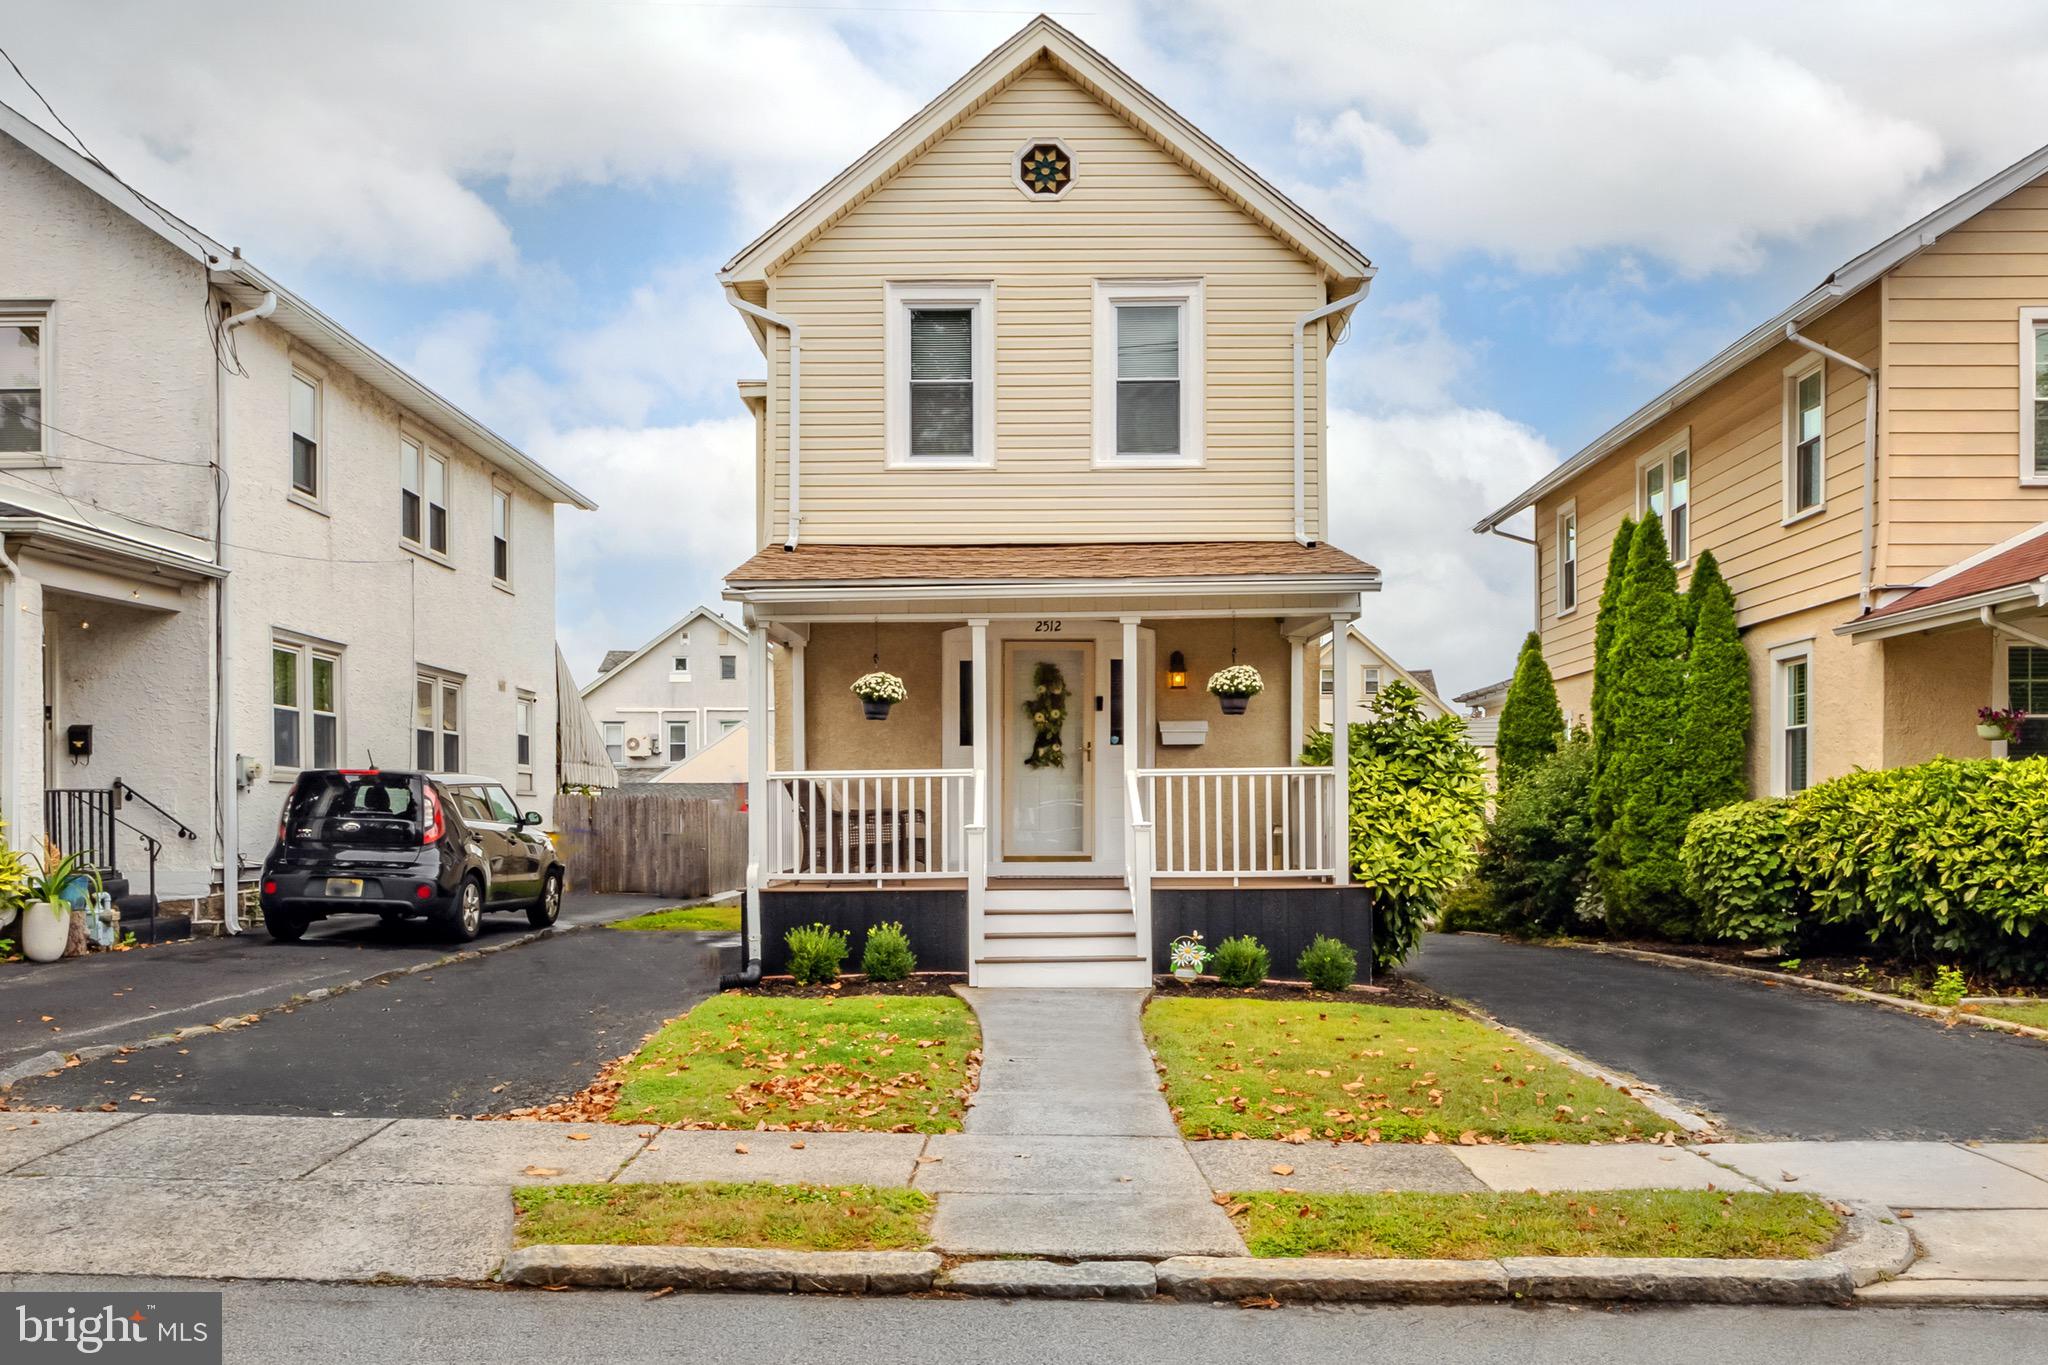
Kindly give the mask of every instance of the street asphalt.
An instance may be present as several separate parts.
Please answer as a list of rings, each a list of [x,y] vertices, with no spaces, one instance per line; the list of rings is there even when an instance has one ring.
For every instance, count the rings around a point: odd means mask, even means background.
[[[2048,1044],[1783,986],[1579,949],[1522,945],[1474,935],[1430,935],[1405,971],[1431,987],[1592,1060],[1659,1085],[1671,1098],[1709,1110],[1743,1136],[1825,1139],[2048,1139]]]
[[[364,1365],[604,1360],[611,1365],[753,1365],[841,1355],[850,1343],[868,1343],[893,1365],[1026,1365],[1214,1360],[1286,1360],[1309,1365],[1386,1357],[1411,1365],[1546,1365],[1550,1362],[1652,1360],[1661,1365],[1846,1365],[2035,1359],[2048,1328],[2048,1311],[2000,1310],[1717,1308],[1641,1309],[1487,1306],[1289,1307],[1271,1311],[1172,1304],[512,1291],[0,1276],[4,1290],[218,1290],[224,1293],[226,1362]]]
[[[6,1092],[10,1106],[96,1107],[111,1102],[125,1111],[431,1117],[492,1112],[559,1099],[587,1085],[603,1062],[632,1049],[644,1034],[716,990],[724,936],[687,933],[628,933],[592,928],[538,940],[272,1013],[246,1027],[87,1062],[51,1078],[31,1075]],[[95,1042],[133,1042],[176,1022],[206,1022],[281,1005],[297,993],[441,958],[453,949],[424,930],[348,923],[294,946],[244,939],[163,948],[56,966],[90,968],[102,960],[125,964],[122,973],[98,984],[127,992],[111,1008],[73,981],[60,981],[63,991],[0,988],[10,1010],[91,1021],[52,1035],[34,1014],[15,1026],[48,1048]],[[572,897],[563,921],[593,923],[665,903],[650,897]],[[208,966],[218,972],[220,990],[242,992],[234,1004],[204,1004]],[[527,929],[522,916],[491,923],[476,947]]]

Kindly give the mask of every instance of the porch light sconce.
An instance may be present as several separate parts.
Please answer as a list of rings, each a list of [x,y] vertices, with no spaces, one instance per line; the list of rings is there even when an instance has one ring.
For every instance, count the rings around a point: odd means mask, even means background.
[[[1187,690],[1187,675],[1185,659],[1183,653],[1177,650],[1170,653],[1167,677],[1168,690]]]

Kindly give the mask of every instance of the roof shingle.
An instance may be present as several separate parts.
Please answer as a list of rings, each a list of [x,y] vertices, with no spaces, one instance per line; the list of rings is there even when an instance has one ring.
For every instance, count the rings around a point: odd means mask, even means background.
[[[1916,589],[1862,617],[1866,622],[1974,596],[1980,593],[2031,583],[2048,575],[2048,534],[2037,533],[2030,539],[1988,558],[1937,583]]]
[[[1212,578],[1273,576],[1290,578],[1353,577],[1378,573],[1374,567],[1328,544],[1305,546],[1289,541],[994,545],[804,545],[791,552],[777,546],[764,550],[726,575],[732,586],[814,583],[962,582]]]

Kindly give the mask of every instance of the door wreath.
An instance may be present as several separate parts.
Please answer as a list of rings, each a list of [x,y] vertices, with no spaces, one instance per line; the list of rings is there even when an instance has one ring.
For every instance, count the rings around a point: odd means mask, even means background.
[[[1064,768],[1062,735],[1069,697],[1067,684],[1058,666],[1051,663],[1039,663],[1034,670],[1033,695],[1022,705],[1033,728],[1032,747],[1024,762],[1027,769]]]

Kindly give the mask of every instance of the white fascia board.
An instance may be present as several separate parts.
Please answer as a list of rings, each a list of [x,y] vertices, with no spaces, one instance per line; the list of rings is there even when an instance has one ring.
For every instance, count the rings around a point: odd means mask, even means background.
[[[725,598],[749,604],[855,601],[875,599],[926,599],[1027,600],[1035,598],[1104,596],[1121,599],[1133,597],[1244,596],[1299,589],[1338,594],[1380,591],[1381,578],[1377,574],[1341,577],[1276,574],[1253,579],[1056,580],[980,582],[960,580],[862,580],[858,582],[809,582],[752,586],[727,584]]]

